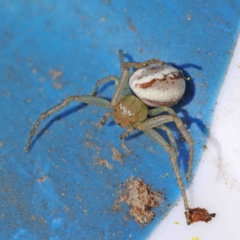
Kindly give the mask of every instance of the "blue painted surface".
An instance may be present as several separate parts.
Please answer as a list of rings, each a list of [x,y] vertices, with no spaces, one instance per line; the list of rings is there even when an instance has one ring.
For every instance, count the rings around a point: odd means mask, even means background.
[[[91,92],[97,79],[110,75],[120,75],[118,56],[117,51],[122,48],[127,54],[126,60],[142,61],[153,58],[157,58],[175,65],[182,69],[190,78],[185,96],[175,109],[191,131],[195,141],[194,173],[206,138],[217,95],[221,86],[232,53],[239,29],[240,2],[221,0],[214,4],[207,1],[151,1],[117,1],[41,1],[2,1],[0,3],[0,47],[1,51],[0,70],[0,108],[1,113],[0,126],[0,202],[1,210],[0,217],[1,239],[144,239],[165,215],[168,211],[167,204],[172,204],[181,196],[172,172],[168,154],[159,146],[142,134],[134,132],[125,143],[132,153],[126,153],[120,144],[119,135],[125,131],[109,120],[105,127],[99,129],[94,126],[105,113],[104,109],[74,103],[42,123],[29,153],[24,153],[24,146],[31,127],[41,113],[58,103],[65,97],[78,94],[85,95]],[[163,191],[167,199],[162,207],[155,209],[157,217],[151,224],[143,228],[132,220],[122,218],[128,214],[126,206],[117,214],[112,211],[113,205],[118,196],[119,185],[131,176],[141,178],[155,190]],[[179,161],[184,176],[188,156],[187,147],[176,132],[179,146]],[[110,99],[115,88],[112,83],[100,89],[99,95]],[[112,146],[124,155],[123,165],[112,159]],[[113,166],[112,170],[96,164],[99,158],[107,159]],[[63,75],[52,81],[49,73],[51,69],[62,71]],[[166,173],[171,173],[168,177],[162,178]]]

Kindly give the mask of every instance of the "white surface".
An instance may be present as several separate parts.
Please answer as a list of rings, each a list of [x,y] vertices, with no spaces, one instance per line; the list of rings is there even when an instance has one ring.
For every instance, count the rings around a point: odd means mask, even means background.
[[[191,208],[198,207],[206,208],[211,213],[216,213],[216,217],[207,223],[203,222],[195,223],[187,227],[184,215],[184,209],[182,199],[152,234],[148,240],[240,240],[240,38],[239,38],[223,85],[216,106],[212,124],[210,131],[210,136],[206,144],[207,148],[203,154],[193,182],[187,191],[189,202]]]

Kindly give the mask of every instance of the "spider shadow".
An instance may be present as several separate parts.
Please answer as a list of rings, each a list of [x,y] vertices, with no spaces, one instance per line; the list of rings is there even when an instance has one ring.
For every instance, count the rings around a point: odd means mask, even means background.
[[[80,103],[82,104],[78,104],[78,105],[66,110],[63,112],[59,114],[58,114],[49,121],[42,130],[39,131],[39,132],[35,137],[31,143],[30,148],[32,148],[34,146],[35,142],[41,138],[45,131],[47,131],[51,126],[54,122],[59,121],[59,120],[64,118],[88,106],[88,104]]]

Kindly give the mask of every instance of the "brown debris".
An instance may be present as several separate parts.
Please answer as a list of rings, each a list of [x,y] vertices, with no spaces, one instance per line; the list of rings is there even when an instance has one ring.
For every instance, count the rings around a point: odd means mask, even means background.
[[[121,142],[121,146],[129,155],[131,152],[131,150],[127,148],[126,144],[123,142]]]
[[[155,214],[152,210],[153,207],[160,206],[161,202],[161,194],[158,192],[152,192],[149,186],[146,184],[140,179],[134,180],[132,177],[124,184],[125,188],[125,194],[121,195],[114,205],[113,209],[116,213],[117,212],[119,208],[119,204],[125,202],[130,208],[130,215],[134,218],[136,222],[143,226],[149,223],[154,219],[155,215]]]
[[[127,19],[127,23],[129,27],[132,32],[136,32],[136,30],[133,24],[132,23],[131,19],[129,16]]]
[[[99,159],[96,161],[96,165],[102,165],[108,168],[109,169],[113,169],[113,165],[109,163],[106,159]]]
[[[42,176],[42,177],[35,180],[39,183],[45,182],[47,178],[46,176]]]
[[[189,209],[189,223],[187,224],[191,225],[189,224],[200,221],[203,221],[207,223],[207,222],[213,220],[211,219],[217,215],[215,213],[209,214],[207,210],[203,208],[192,208],[194,209]],[[186,217],[187,217],[186,211],[185,213]]]
[[[122,157],[123,159],[124,155],[120,154],[118,150],[113,147],[112,146],[111,150],[113,154],[112,157],[114,160],[118,161],[123,165]]]
[[[61,84],[55,80],[58,80],[56,79],[63,75],[63,72],[62,71],[58,71],[53,69],[50,69],[49,73],[51,78],[53,81],[53,85],[56,89],[60,89],[62,88],[62,84]]]
[[[53,69],[50,69],[49,73],[53,81],[54,79],[54,82],[57,78],[63,75],[63,72],[62,71],[58,71]]]

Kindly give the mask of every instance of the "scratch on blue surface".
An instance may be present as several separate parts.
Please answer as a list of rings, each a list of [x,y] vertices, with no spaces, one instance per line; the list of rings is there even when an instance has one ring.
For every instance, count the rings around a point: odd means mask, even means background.
[[[97,80],[108,75],[121,75],[117,52],[120,48],[126,51],[126,60],[142,61],[153,58],[157,58],[181,68],[192,79],[187,82],[187,91],[182,101],[174,108],[191,132],[195,141],[194,174],[206,139],[217,95],[229,62],[239,30],[240,2],[236,0],[221,0],[217,2],[201,1],[151,1],[153,2],[124,0],[119,2],[95,0],[94,5],[84,1],[46,1],[13,1],[1,0],[0,5],[0,49],[1,53],[0,66],[0,113],[0,141],[2,142],[0,160],[1,171],[0,178],[0,217],[1,239],[73,239],[97,239],[145,239],[152,230],[163,218],[169,209],[164,207],[155,209],[157,216],[151,224],[144,228],[136,224],[133,220],[125,221],[126,208],[117,214],[113,213],[112,207],[118,195],[119,185],[131,176],[141,178],[155,190],[163,191],[167,200],[165,204],[174,204],[180,195],[171,167],[168,154],[144,135],[134,132],[125,143],[132,153],[127,153],[121,148],[119,136],[124,130],[108,121],[105,127],[97,129],[94,124],[99,122],[106,111],[90,106],[72,104],[61,112],[46,120],[40,126],[38,135],[33,142],[31,152],[25,153],[23,149],[32,124],[41,113],[58,103],[67,96],[79,94],[84,95],[91,92]],[[179,162],[183,175],[186,171],[187,147],[176,132],[179,149]],[[49,75],[50,68],[62,71],[63,75],[56,80],[62,85],[60,89],[54,88],[53,81]],[[111,98],[114,88],[113,83],[99,89],[99,96]],[[112,159],[111,147],[116,148],[123,156],[123,166]],[[98,158],[103,158],[113,165],[112,171],[95,164]],[[170,173],[168,177],[162,178],[166,173]]]

